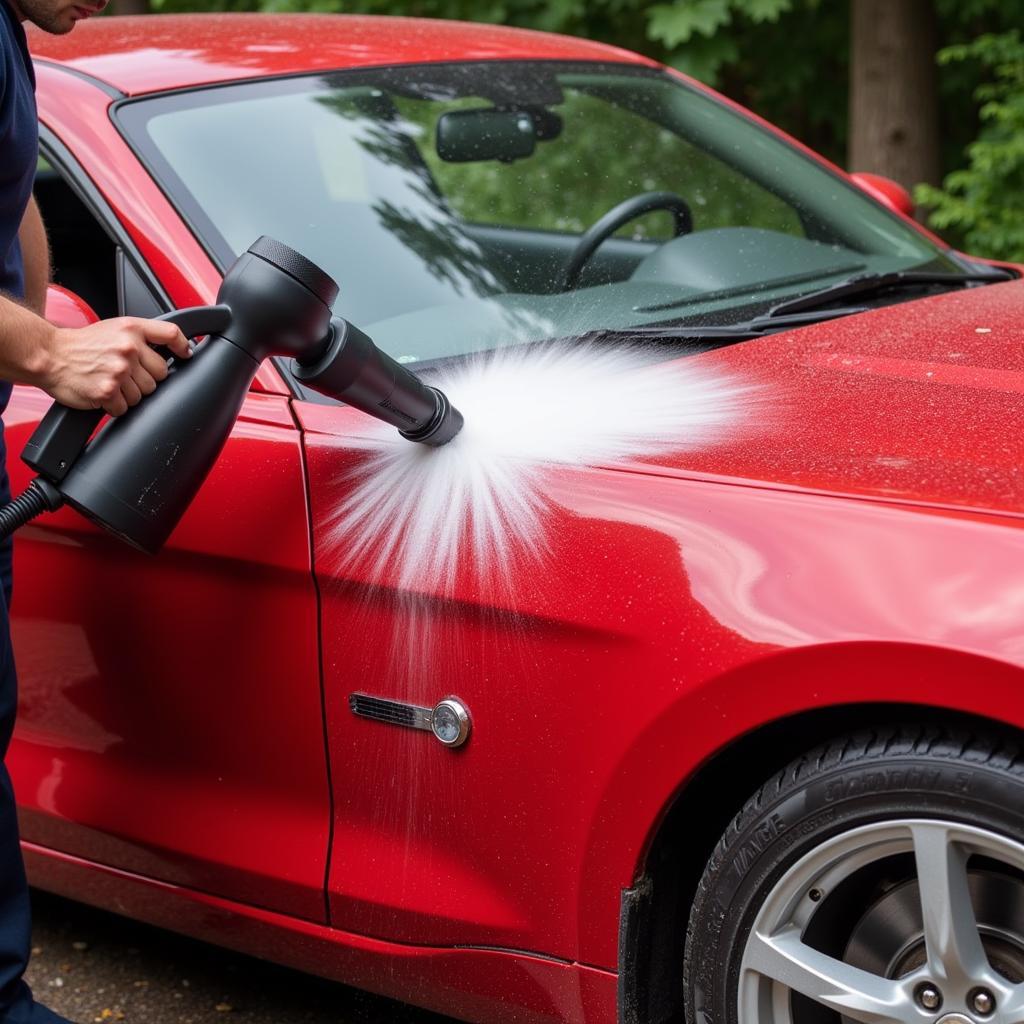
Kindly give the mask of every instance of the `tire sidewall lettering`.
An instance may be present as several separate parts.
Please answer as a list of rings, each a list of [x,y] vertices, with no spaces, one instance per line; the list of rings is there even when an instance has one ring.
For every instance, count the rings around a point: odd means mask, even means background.
[[[807,781],[783,785],[778,796],[741,812],[727,836],[728,841],[714,852],[694,905],[690,934],[701,941],[688,956],[689,974],[688,1020],[693,1024],[739,1024],[736,1019],[740,960],[751,928],[765,897],[795,862],[825,840],[860,826],[888,819],[941,818],[984,828],[1020,840],[1024,839],[1024,777],[985,763],[972,764],[970,759],[907,754],[869,757],[862,752],[859,765],[835,765],[803,771]],[[699,928],[693,926],[698,914],[703,915]]]

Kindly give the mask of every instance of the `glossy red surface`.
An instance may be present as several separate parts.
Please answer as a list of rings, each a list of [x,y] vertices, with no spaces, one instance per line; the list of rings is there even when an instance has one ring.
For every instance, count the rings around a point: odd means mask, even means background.
[[[550,552],[514,551],[515,574],[506,588],[462,565],[454,592],[410,591],[342,559],[345,541],[331,532],[367,423],[354,409],[292,401],[272,367],[264,367],[224,456],[162,556],[149,560],[107,538],[66,510],[19,533],[14,624],[24,703],[11,761],[22,804],[32,877],[39,885],[470,1020],[613,1024],[620,890],[634,884],[657,825],[700,767],[739,736],[789,715],[825,706],[900,703],[978,714],[1024,728],[1024,587],[1024,444],[1016,427],[1024,407],[1024,354],[1014,327],[1024,316],[1022,281],[930,297],[700,355],[690,361],[750,388],[746,420],[713,446],[624,468],[553,473],[544,483]],[[263,74],[403,61],[517,56],[638,59],[586,43],[478,26],[362,19],[253,16],[90,21],[67,39],[34,37],[36,50],[133,92]],[[217,270],[115,132],[103,90],[54,66],[40,66],[40,115],[79,160],[179,306],[212,300]],[[429,705],[456,693],[473,713],[473,735],[464,750],[445,750],[431,736],[353,717],[347,702],[353,690]],[[6,417],[15,491],[27,481],[15,453],[48,403],[40,393],[19,387]],[[52,295],[54,317],[85,316],[67,297]],[[750,790],[763,780],[751,764]]]
[[[159,559],[135,552],[65,508],[20,531],[14,548],[18,591],[11,617],[20,677],[19,721],[10,759],[27,840],[93,860],[313,920],[324,919],[323,887],[330,807],[321,720],[315,594],[311,577],[300,440],[283,397],[250,395],[222,457]],[[34,389],[16,388],[5,418],[9,449],[17,454],[49,400]],[[20,493],[30,478],[27,467],[11,459],[12,489]]]
[[[105,908],[112,906],[133,917],[379,993],[412,1002],[456,1018],[493,1024],[588,1024],[615,1020],[616,976],[610,972],[501,950],[433,949],[380,941],[307,922],[302,922],[264,910],[117,871],[27,844],[26,860],[33,879],[45,880],[48,889]],[[504,994],[504,1000],[494,1000],[496,991]]]
[[[332,15],[207,14],[174,16],[102,18],[83,23],[67,36],[51,36],[34,29],[29,34],[33,53],[94,76],[130,95],[253,77],[380,65],[449,60],[542,59],[553,58],[653,63],[637,55],[611,46],[567,37],[499,26],[411,18]]]
[[[722,746],[752,728],[811,707],[874,700],[959,708],[1024,724],[1016,693],[1024,663],[1020,569],[1024,546],[1024,519],[901,504],[879,492],[860,502],[809,491],[816,484],[866,491],[847,452],[855,430],[869,423],[880,442],[879,403],[860,409],[848,432],[838,410],[836,431],[823,431],[814,379],[799,393],[789,378],[816,349],[812,331],[755,344],[742,370],[732,349],[697,358],[711,368],[728,367],[740,382],[759,383],[770,368],[790,399],[785,431],[758,432],[665,468],[553,474],[548,484],[551,550],[540,562],[522,550],[511,556],[521,568],[509,593],[478,587],[467,566],[454,599],[373,586],[358,567],[323,578],[325,676],[337,816],[331,879],[332,921],[346,929],[431,944],[480,944],[535,949],[602,967],[615,966],[618,892],[632,883],[652,826],[682,782]],[[472,709],[477,732],[465,751],[453,755],[421,736],[353,719],[345,703],[352,676],[372,692],[428,705],[453,691]],[[308,436],[314,522],[326,524],[343,497],[353,455],[344,440],[359,424],[329,419],[322,407],[299,407]],[[836,459],[834,475],[786,482],[784,473],[800,456]],[[341,545],[320,528],[316,560],[323,570],[338,563]],[[700,472],[698,463],[716,467],[726,478]],[[772,466],[787,486],[770,483]],[[968,673],[977,686],[959,686]]]
[[[662,473],[706,472],[854,495],[1024,513],[1024,439],[1007,425],[1018,419],[1024,406],[1024,350],[1015,341],[1015,325],[1024,314],[1024,282],[1019,280],[907,302],[738,345],[697,359],[760,389],[752,397],[747,425],[730,440],[662,463]]]

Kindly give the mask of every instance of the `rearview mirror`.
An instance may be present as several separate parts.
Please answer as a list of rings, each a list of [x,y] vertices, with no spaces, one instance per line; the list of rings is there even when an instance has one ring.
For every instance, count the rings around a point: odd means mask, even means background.
[[[436,131],[436,147],[439,158],[447,162],[463,162],[493,160],[509,162],[530,156],[536,147],[536,133],[533,118],[525,111],[504,111],[491,108],[447,112],[438,119]]]

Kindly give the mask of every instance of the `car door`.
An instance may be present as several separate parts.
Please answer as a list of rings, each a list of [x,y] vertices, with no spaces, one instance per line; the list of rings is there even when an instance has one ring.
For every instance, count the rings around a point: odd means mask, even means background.
[[[599,821],[601,790],[630,734],[606,708],[629,699],[639,677],[661,678],[661,653],[649,637],[671,616],[677,632],[693,616],[689,607],[662,609],[663,596],[680,590],[680,569],[670,541],[659,533],[555,508],[545,509],[546,543],[543,557],[534,558],[513,534],[502,566],[478,575],[473,554],[455,563],[457,577],[448,581],[431,572],[430,560],[451,524],[440,507],[426,534],[416,536],[413,560],[380,554],[379,540],[409,511],[409,501],[393,503],[387,487],[406,483],[394,471],[375,484],[365,459],[371,421],[350,407],[295,402],[307,445],[317,570],[322,603],[326,719],[335,792],[335,825],[328,888],[333,925],[346,930],[421,946],[535,951],[576,960],[581,922],[577,919],[584,841]],[[472,720],[466,744],[450,749],[423,728],[413,709],[430,709],[446,698],[459,700]],[[362,481],[375,490],[376,526],[354,532],[345,528],[345,511]],[[572,473],[564,490],[615,488],[614,473]],[[601,879],[615,903],[617,880]]]
[[[261,374],[211,475],[161,555],[143,556],[66,508],[23,529],[15,540],[15,595],[11,616],[20,685],[19,720],[9,760],[18,795],[23,838],[29,844],[148,877],[313,920],[322,920],[330,806],[321,709],[316,595],[311,574],[308,517],[300,440],[283,388],[267,388],[273,372]],[[61,170],[66,210],[81,218],[83,202],[99,231],[93,257],[112,262],[91,279],[117,283],[114,312],[144,313],[146,300],[167,309],[168,293],[111,211],[54,132],[43,132],[51,175],[40,187],[61,190],[51,168]],[[9,473],[15,494],[31,479],[18,454],[50,401],[40,390],[17,386],[6,416]],[[70,327],[83,322],[82,304],[53,294],[49,312]],[[184,230],[169,207],[158,208],[149,206],[168,226],[168,237],[150,239],[155,248],[183,245],[171,236]],[[57,281],[88,271],[88,259],[73,269],[55,249]],[[122,168],[127,189],[141,186]]]

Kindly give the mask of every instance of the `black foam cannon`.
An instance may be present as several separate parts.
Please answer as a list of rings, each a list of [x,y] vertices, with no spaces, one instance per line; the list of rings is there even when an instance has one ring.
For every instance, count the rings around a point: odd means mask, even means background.
[[[66,504],[135,547],[154,554],[161,548],[194,498],[224,446],[260,363],[269,356],[291,357],[293,374],[306,385],[395,426],[407,440],[434,446],[446,444],[461,430],[463,418],[444,395],[378,349],[367,335],[343,319],[330,315],[339,287],[321,268],[282,243],[264,235],[236,260],[224,277],[215,305],[178,310],[159,318],[176,324],[188,338],[205,337],[188,360],[170,359],[168,377],[148,396],[92,436],[103,415],[102,410],[76,410],[54,403],[24,447],[22,459],[39,474],[19,497],[0,509],[0,539],[35,517]]]

